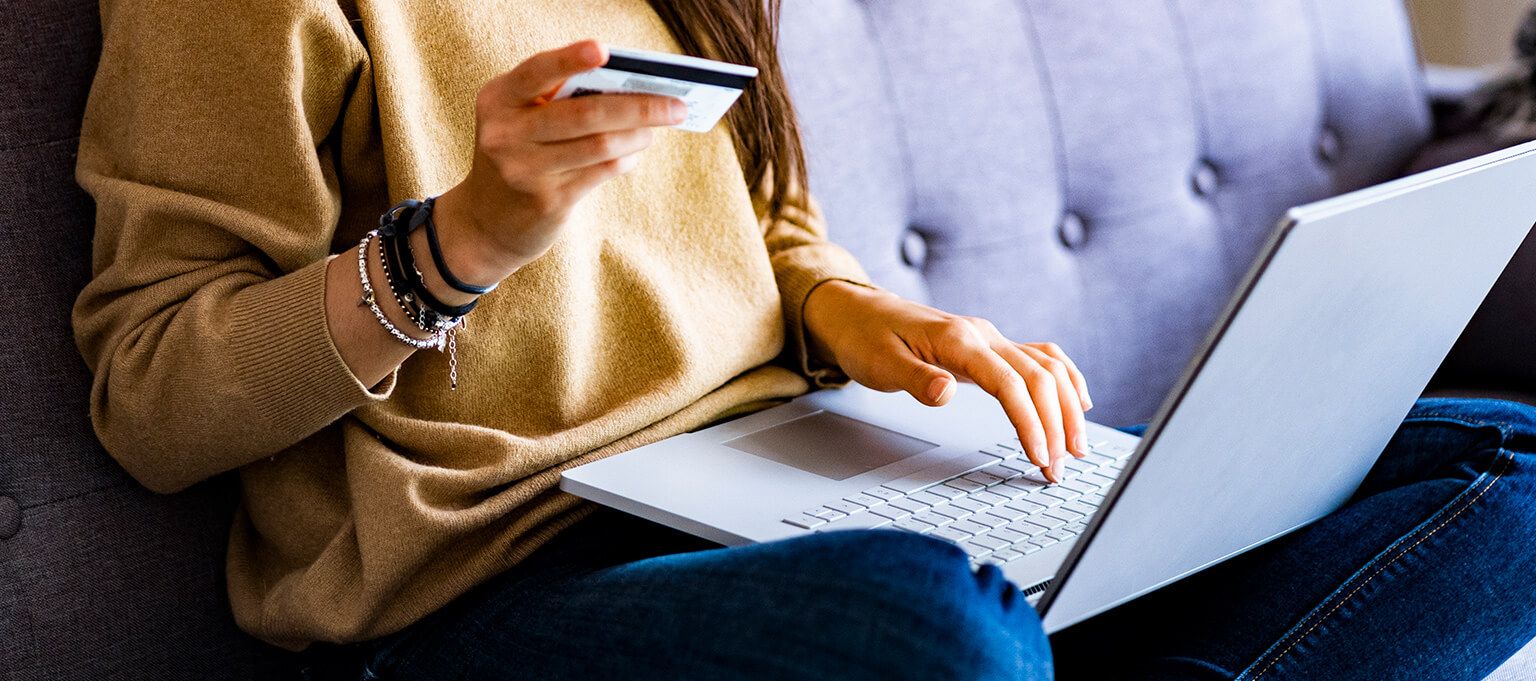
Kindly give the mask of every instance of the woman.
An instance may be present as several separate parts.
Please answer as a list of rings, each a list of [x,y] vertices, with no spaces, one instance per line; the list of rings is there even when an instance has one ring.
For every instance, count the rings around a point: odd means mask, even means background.
[[[98,201],[97,276],[76,305],[77,340],[94,371],[93,418],[105,447],[143,484],[166,493],[235,469],[244,491],[227,558],[230,599],[241,627],[290,650],[333,643],[370,678],[1047,678],[1053,673],[1284,676],[1339,669],[1331,678],[1375,678],[1405,668],[1440,676],[1486,672],[1536,632],[1526,544],[1505,540],[1536,522],[1527,498],[1536,414],[1505,403],[1427,403],[1398,437],[1358,503],[1297,535],[1183,584],[1178,627],[1148,599],[1049,643],[1020,594],[992,568],[973,573],[955,546],[896,532],[847,532],[724,551],[556,492],[560,470],[721,420],[848,378],[937,406],[960,380],[975,381],[1001,401],[1034,463],[1049,477],[1083,447],[1083,413],[1092,399],[1070,359],[1052,344],[1015,344],[984,321],[945,314],[874,289],[848,254],[830,243],[802,185],[803,159],[773,45],[773,11],[753,2],[685,2],[241,3],[209,11],[182,2],[102,2],[104,51],[80,148],[79,179]],[[564,78],[605,63],[605,50],[605,44],[691,53],[761,67],[763,74],[721,127],[703,136],[656,130],[681,119],[677,103],[658,97],[608,95],[548,101]],[[1465,644],[1458,655],[1416,656]],[[392,204],[439,195],[432,205]]]

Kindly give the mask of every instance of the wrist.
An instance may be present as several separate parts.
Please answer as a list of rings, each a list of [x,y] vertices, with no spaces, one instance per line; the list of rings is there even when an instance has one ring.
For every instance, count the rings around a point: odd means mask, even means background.
[[[439,196],[434,202],[433,215],[439,243],[444,261],[458,279],[474,286],[491,287],[528,263],[524,260],[503,254],[493,244],[481,222],[469,208],[470,201],[460,185]],[[434,283],[443,288],[448,288],[445,281],[434,271]],[[413,235],[413,245],[419,237],[425,247],[424,237]]]
[[[802,322],[809,355],[818,362],[831,365],[838,365],[837,350],[839,331],[861,297],[887,295],[882,291],[840,280],[829,280],[816,285],[808,295],[802,309]]]

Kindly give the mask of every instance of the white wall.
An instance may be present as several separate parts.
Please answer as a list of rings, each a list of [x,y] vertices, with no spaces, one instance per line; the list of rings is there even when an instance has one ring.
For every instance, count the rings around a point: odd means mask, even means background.
[[[1532,6],[1532,0],[1409,0],[1408,4],[1414,17],[1421,52],[1428,63],[1474,66],[1503,62],[1511,57],[1515,31],[1524,15]]]

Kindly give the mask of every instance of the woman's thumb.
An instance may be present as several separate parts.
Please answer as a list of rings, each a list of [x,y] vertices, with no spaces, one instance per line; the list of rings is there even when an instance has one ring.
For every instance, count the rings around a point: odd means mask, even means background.
[[[903,383],[902,388],[920,402],[929,406],[941,406],[947,403],[955,392],[956,380],[948,371],[911,357],[911,366],[907,371],[908,377]]]

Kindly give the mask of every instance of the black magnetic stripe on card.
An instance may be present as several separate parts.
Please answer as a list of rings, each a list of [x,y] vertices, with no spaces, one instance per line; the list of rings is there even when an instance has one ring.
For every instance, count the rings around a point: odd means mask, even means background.
[[[745,90],[755,77],[725,73],[687,66],[636,59],[617,55],[610,55],[609,60],[602,68],[630,73],[668,78],[702,84],[712,85],[740,90]]]

